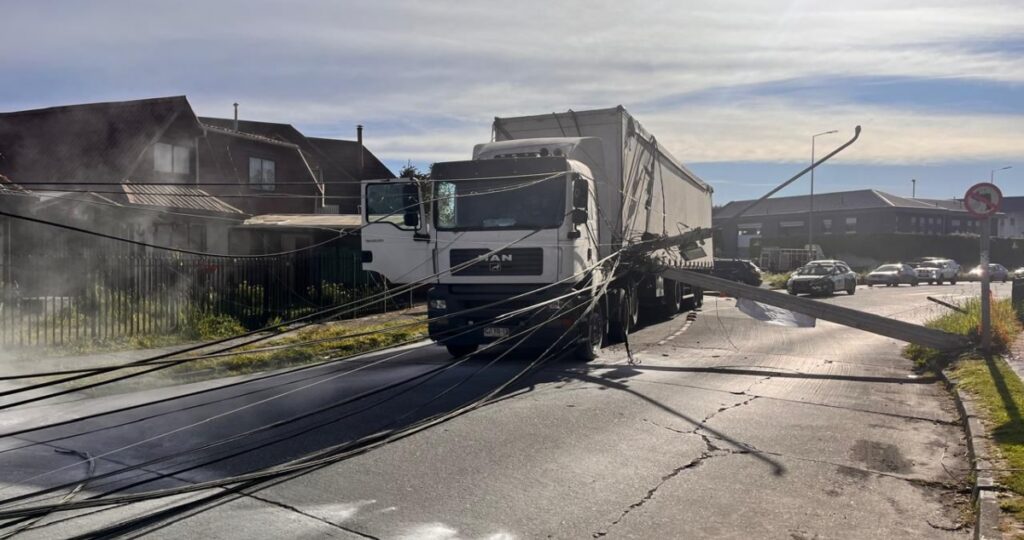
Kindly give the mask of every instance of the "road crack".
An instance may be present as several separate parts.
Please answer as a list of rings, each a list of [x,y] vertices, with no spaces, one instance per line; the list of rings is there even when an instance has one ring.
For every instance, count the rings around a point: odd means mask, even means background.
[[[734,404],[721,407],[704,418],[699,424],[703,425],[719,414],[742,406],[746,405],[759,398],[761,396],[751,396],[745,391],[739,395],[749,396],[746,400]]]
[[[732,450],[717,446],[707,435],[693,431],[684,432],[666,428],[681,434],[695,434],[701,437],[706,449],[696,458],[662,476],[656,485],[648,490],[641,498],[624,509],[619,516],[606,527],[592,534],[592,538],[600,538],[606,536],[611,528],[619,524],[628,514],[649,502],[665,484],[686,471],[696,469],[709,459],[731,455],[752,453],[747,450]]]

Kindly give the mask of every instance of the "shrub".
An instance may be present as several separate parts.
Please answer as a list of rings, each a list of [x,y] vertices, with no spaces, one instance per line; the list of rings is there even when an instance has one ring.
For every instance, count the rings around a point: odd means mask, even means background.
[[[228,337],[246,332],[248,330],[236,319],[228,315],[194,311],[187,318],[184,334],[190,339],[205,340],[210,340]]]

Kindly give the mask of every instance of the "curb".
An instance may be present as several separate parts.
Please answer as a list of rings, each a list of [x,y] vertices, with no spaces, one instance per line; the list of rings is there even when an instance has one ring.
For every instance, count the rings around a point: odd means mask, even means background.
[[[1001,512],[997,499],[999,487],[991,471],[992,465],[988,448],[988,439],[979,415],[975,399],[959,391],[956,379],[949,375],[946,371],[942,369],[940,376],[953,397],[962,420],[963,427],[967,436],[967,447],[974,484],[972,488],[972,497],[976,512],[976,517],[973,537],[977,540],[1002,539],[1002,533],[999,527]]]

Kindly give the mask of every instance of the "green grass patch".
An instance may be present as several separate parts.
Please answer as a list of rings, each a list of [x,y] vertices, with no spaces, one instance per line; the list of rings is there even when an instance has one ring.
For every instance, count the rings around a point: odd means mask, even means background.
[[[771,289],[781,289],[785,288],[792,273],[766,273],[762,275],[763,282]]]
[[[421,338],[427,337],[427,325],[423,317],[404,317],[387,323],[355,320],[316,326],[285,335],[281,337],[244,348],[241,354],[227,357],[207,359],[188,363],[172,369],[172,374],[193,378],[197,375],[206,378],[244,374],[325,360],[330,358],[353,355]],[[287,348],[261,352],[243,352],[265,347],[287,345]],[[353,337],[344,337],[352,334],[361,334]]]
[[[1024,519],[1024,420],[1021,415],[1024,410],[1024,384],[1003,359],[996,357],[988,360],[978,357],[965,357],[959,361],[952,371],[960,387],[977,399],[982,411],[987,429],[1003,462],[998,468],[1011,469],[999,473],[999,482],[1015,495],[1000,502],[1003,509],[1013,514],[1018,519]]]
[[[960,304],[963,313],[952,310],[941,316],[925,323],[925,326],[968,337],[972,344],[976,345],[980,344],[981,309],[980,299],[970,299]],[[992,350],[997,353],[1005,352],[1020,332],[1021,328],[1017,315],[1009,299],[993,301],[991,305],[992,339]],[[942,369],[955,359],[946,353],[911,343],[905,348],[904,355],[915,362],[919,368]]]

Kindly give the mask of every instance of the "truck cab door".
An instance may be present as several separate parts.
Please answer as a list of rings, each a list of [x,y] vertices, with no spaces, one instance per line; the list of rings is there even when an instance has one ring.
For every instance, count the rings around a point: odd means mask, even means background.
[[[433,244],[420,195],[419,186],[414,180],[402,178],[398,179],[364,181],[362,187],[363,227],[361,231],[363,270],[379,273],[392,283],[404,284],[435,280],[435,263],[433,255]]]

